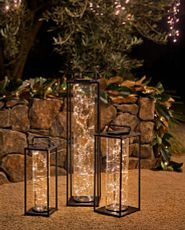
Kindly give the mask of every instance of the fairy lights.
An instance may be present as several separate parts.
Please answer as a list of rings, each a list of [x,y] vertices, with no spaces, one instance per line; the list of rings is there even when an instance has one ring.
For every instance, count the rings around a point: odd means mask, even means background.
[[[73,117],[74,123],[73,129],[75,130],[73,138],[74,149],[73,162],[75,162],[73,166],[73,191],[74,199],[79,202],[89,202],[93,200],[94,170],[94,137],[95,123],[94,125],[95,113],[95,102],[94,97],[95,89],[95,85],[85,85],[75,84],[73,87],[73,93],[74,99],[73,112],[74,110]]]
[[[119,211],[120,207],[119,202],[120,204],[120,179],[122,184],[121,195],[121,210],[123,211],[127,209],[128,208],[127,204],[128,200],[128,169],[129,143],[129,139],[121,140],[121,144],[123,149],[121,165],[120,164],[120,151],[121,153],[120,139],[118,138],[106,138],[106,154],[107,152],[106,161],[106,209],[110,211]],[[121,179],[120,177],[120,170],[122,174],[122,175]]]
[[[47,211],[47,159],[45,155],[42,151],[33,151],[32,159],[32,163],[33,181],[33,185],[34,203],[34,211],[39,212]]]
[[[5,7],[4,5],[5,12],[9,12],[11,10],[15,10],[19,8],[21,4],[22,0],[6,0],[5,3]]]
[[[171,39],[173,43],[176,43],[178,40],[178,38],[180,34],[178,27],[177,29],[177,25],[179,22],[179,14],[180,4],[180,0],[176,0],[173,4],[171,9],[167,11],[170,12],[168,13],[173,12],[168,16],[167,21],[167,23],[169,27],[169,33],[168,35],[170,39]]]
[[[120,14],[122,10],[123,12],[126,9],[124,5],[129,3],[130,0],[120,1],[122,0],[115,0],[114,2],[113,0],[114,8],[114,13],[116,16]],[[102,13],[101,10],[100,5],[96,4],[94,4],[91,2],[90,1],[89,6],[90,10],[97,15],[103,15],[103,11]]]

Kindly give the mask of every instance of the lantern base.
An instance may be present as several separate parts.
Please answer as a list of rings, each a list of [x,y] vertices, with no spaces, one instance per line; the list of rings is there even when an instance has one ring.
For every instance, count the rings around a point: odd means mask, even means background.
[[[108,210],[105,206],[103,207],[99,207],[101,208],[94,209],[94,211],[101,214],[113,216],[118,217],[122,217],[130,214],[140,210],[139,208],[128,206],[129,207],[125,210],[121,211],[114,211]]]
[[[73,196],[68,200],[67,205],[70,206],[85,206],[90,207],[94,206],[94,196]],[[95,206],[98,206],[99,202],[99,197],[95,197]]]
[[[55,209],[57,208],[49,208],[49,210],[48,211],[44,211],[40,212],[34,210],[36,209],[32,208],[28,210],[25,214],[25,215],[32,216],[43,216],[48,217],[57,210]]]
[[[109,204],[111,205],[107,205],[106,208],[108,211],[115,212],[119,212],[120,211],[120,207],[119,204]],[[121,212],[126,211],[128,208],[128,206],[124,205],[122,205],[121,208]]]
[[[94,199],[94,197],[92,196],[73,196],[73,198],[76,202],[85,203],[89,203],[93,201]]]

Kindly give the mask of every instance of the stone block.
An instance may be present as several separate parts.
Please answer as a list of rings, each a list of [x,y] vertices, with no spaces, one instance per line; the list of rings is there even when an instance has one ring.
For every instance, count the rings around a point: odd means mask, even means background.
[[[54,99],[33,99],[33,101],[32,106],[31,106],[29,115],[30,119],[30,124],[32,129],[48,129],[50,128],[53,121],[59,113],[60,109],[61,109],[62,101]]]
[[[0,129],[0,158],[4,155],[5,155],[9,153],[24,153],[24,148],[27,146],[27,142],[26,135],[22,133],[17,131],[13,131],[4,129]]]
[[[28,112],[29,110],[27,106],[23,105],[17,105],[13,107],[11,111],[11,117],[12,129],[14,130],[25,131],[29,129],[30,125],[29,117],[28,116]]]
[[[137,118],[138,117],[129,113],[123,113],[121,114],[120,114],[115,118],[114,123],[117,125],[122,126],[120,125],[125,125],[131,127],[131,129],[133,132],[139,123],[139,119]]]
[[[130,113],[134,115],[137,115],[139,109],[138,105],[134,104],[120,104],[122,105],[118,105],[116,106],[118,110],[122,112],[126,112]]]
[[[155,100],[148,98],[140,98],[139,103],[140,107],[139,114],[139,118],[142,120],[154,120],[155,110]]]
[[[7,183],[9,183],[9,181],[5,173],[0,171],[0,185]]]
[[[141,143],[152,143],[152,142],[154,138],[154,122],[150,122],[149,120],[148,122],[142,121],[144,122],[140,122],[139,129],[140,129],[141,137]]]
[[[50,134],[51,136],[60,137],[66,137],[66,112],[60,112],[56,117],[51,126],[50,130]]]
[[[5,110],[0,110],[0,127],[2,128],[6,128],[11,127],[11,119],[10,121],[11,114],[11,110],[7,109],[3,109]]]
[[[3,169],[7,174],[9,178],[10,182],[19,182],[24,180],[24,155],[18,154],[9,154],[2,159],[2,164],[1,166]],[[31,158],[30,159],[29,158],[30,162],[27,164],[29,168],[28,172],[29,172],[27,179],[28,177],[30,179],[32,177],[31,170]]]
[[[100,112],[101,116],[100,121],[101,125],[101,129],[102,131],[105,127],[107,125],[113,120],[116,118],[117,112],[116,108],[112,105],[106,105],[102,103],[101,106]]]

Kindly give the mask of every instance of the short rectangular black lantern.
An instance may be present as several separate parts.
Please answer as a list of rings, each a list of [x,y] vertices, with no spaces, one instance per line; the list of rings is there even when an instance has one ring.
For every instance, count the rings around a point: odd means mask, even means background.
[[[94,155],[94,133],[99,132],[100,128],[99,113],[99,82],[95,80],[78,79],[74,80],[67,81],[67,199],[67,206],[92,206],[98,202],[99,193],[98,192],[94,198],[94,166],[95,162]],[[96,171],[96,177],[99,182],[99,173],[100,172]]]
[[[24,214],[32,216],[44,216],[49,217],[52,213],[58,209],[58,181],[57,164],[58,166],[57,159],[57,146],[51,141],[49,137],[43,137],[37,136],[32,138],[32,142],[25,148],[24,163]]]
[[[95,135],[95,147],[96,169],[101,168],[100,163],[101,165],[102,159],[100,162],[99,157],[101,151],[101,156],[104,156],[104,170],[101,170],[101,179],[100,183],[97,182],[95,176],[95,197],[100,185],[100,189],[101,197],[98,206],[94,204],[94,211],[101,214],[109,215],[117,217],[121,217],[132,213],[140,210],[140,133],[136,133],[130,132],[130,127],[123,127],[116,130],[115,127],[113,129],[109,129],[105,132],[97,133]],[[135,151],[138,151],[138,158],[135,160],[138,161],[138,169],[133,170],[129,170],[129,159],[130,143],[135,146]]]

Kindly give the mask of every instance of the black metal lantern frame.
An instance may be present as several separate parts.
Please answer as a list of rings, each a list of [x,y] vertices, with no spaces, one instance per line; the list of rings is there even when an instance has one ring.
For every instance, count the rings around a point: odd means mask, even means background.
[[[94,198],[94,166],[95,162],[94,155],[94,135],[96,132],[100,133],[100,122],[99,115],[100,117],[99,100],[99,82],[94,80],[77,79],[73,80],[67,81],[67,193],[66,191],[67,206],[93,206],[95,201],[97,205],[99,198],[100,194],[98,192]],[[99,177],[100,173],[97,169],[95,175],[98,181],[100,180]]]
[[[36,136],[32,139],[32,143],[28,145],[24,152],[24,212],[25,215],[36,216],[42,216],[49,217],[52,213],[58,209],[58,179],[57,166],[58,166],[57,159],[57,146],[53,143],[51,141],[49,137]],[[51,160],[55,166],[54,169],[54,177],[51,178]]]
[[[124,216],[140,210],[140,146],[140,133],[132,133],[126,126],[124,130],[114,130],[95,134],[95,157],[96,161],[95,166],[95,172],[101,168],[100,154],[101,153],[102,143],[106,143],[106,161],[105,172],[100,173],[105,175],[101,177],[101,181],[99,182],[95,179],[94,196],[96,196],[96,192],[100,190],[101,197],[98,206],[94,204],[94,211],[101,214],[113,216],[118,217],[122,217]],[[135,143],[137,143],[138,159],[138,170],[136,170],[137,174],[137,186],[130,185],[128,194],[128,181],[129,183],[128,174],[129,158],[130,144],[131,140],[135,140]],[[134,201],[130,202],[132,203],[130,206],[128,199],[130,195],[130,189],[131,191],[131,196]]]

